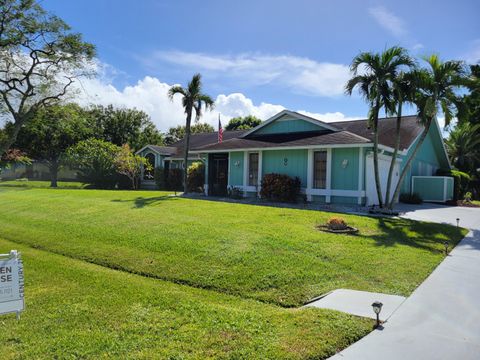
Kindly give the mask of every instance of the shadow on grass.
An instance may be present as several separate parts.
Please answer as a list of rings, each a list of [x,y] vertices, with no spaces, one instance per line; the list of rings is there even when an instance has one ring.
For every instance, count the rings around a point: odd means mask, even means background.
[[[447,237],[450,249],[454,247],[463,237],[463,229],[447,224],[442,224],[421,222],[407,219],[397,218],[393,219],[385,218],[378,218],[379,227],[382,232],[381,234],[371,235],[371,238],[375,240],[377,246],[386,247],[396,246],[397,244],[410,246],[436,253],[444,251],[444,245],[445,237]],[[416,238],[411,236],[412,232],[416,234]]]
[[[115,199],[111,201],[113,202],[124,203],[133,203],[133,207],[136,208],[143,208],[147,206],[151,206],[164,201],[171,200],[177,200],[180,198],[179,197],[172,195],[164,195],[162,196],[152,197],[146,198],[142,197],[138,197],[134,199],[129,200]]]

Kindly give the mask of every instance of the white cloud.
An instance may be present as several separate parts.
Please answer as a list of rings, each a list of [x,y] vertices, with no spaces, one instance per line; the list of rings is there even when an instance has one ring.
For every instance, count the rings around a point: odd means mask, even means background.
[[[184,124],[185,117],[181,103],[181,96],[175,97],[173,103],[169,100],[167,93],[172,84],[165,83],[154,77],[147,76],[140,80],[136,84],[119,89],[112,85],[108,78],[100,77],[93,79],[85,79],[80,82],[76,83],[76,99],[81,105],[100,104],[106,105],[111,104],[121,107],[134,107],[144,111],[149,114],[154,122],[162,132],[173,126]],[[204,113],[201,121],[212,124],[216,129],[219,114],[221,114],[222,123],[226,124],[231,117],[253,115],[263,120],[267,119],[285,108],[281,105],[266,103],[255,104],[252,100],[241,93],[233,93],[228,95],[222,94],[218,95],[215,100],[215,110]],[[330,113],[315,113],[304,111],[298,111],[304,114],[328,122],[350,119],[340,112]]]
[[[404,21],[400,18],[382,6],[376,6],[378,7],[373,7],[368,10],[370,14],[377,22],[381,26],[390,32],[397,37],[403,37],[408,33],[405,27]]]
[[[326,97],[334,97],[343,94],[345,85],[350,75],[348,65],[314,61],[307,58],[285,55],[276,56],[260,54],[216,55],[178,51],[158,51],[151,55],[141,60],[149,69],[155,69],[159,62],[163,62],[200,71],[207,77],[221,76],[223,81],[233,80],[244,85],[256,86],[268,84],[272,86],[285,87],[294,92],[306,95]]]

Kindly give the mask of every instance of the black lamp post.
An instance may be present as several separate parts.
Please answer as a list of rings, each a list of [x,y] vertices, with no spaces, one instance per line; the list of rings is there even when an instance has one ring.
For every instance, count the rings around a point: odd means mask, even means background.
[[[448,241],[446,241],[444,242],[445,250],[445,255],[448,256],[448,248],[449,244]]]
[[[381,311],[383,304],[379,301],[375,301],[372,305],[374,313],[376,314],[376,324],[375,328],[377,328],[380,326],[380,322],[379,315]]]

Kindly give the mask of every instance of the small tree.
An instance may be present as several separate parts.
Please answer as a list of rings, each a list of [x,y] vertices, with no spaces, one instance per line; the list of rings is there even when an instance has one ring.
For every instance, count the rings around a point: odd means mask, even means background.
[[[129,145],[125,143],[119,150],[116,155],[115,160],[116,171],[120,174],[127,176],[131,180],[132,187],[135,191],[138,187],[138,180],[141,174],[142,167],[147,170],[151,170],[152,167],[146,158],[134,154],[131,150]]]
[[[27,164],[25,165],[31,164],[31,159],[28,158],[25,153],[18,149],[10,149],[2,155],[0,157],[0,175],[2,171],[2,169],[7,168],[14,164]]]

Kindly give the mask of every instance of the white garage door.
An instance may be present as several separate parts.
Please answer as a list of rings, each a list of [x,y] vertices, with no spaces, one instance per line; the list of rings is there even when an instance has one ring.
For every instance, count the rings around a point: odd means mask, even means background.
[[[374,170],[373,161],[373,155],[369,155],[366,159],[366,187],[367,205],[378,205],[378,198],[376,190]],[[391,161],[391,156],[381,155],[379,157],[379,172],[383,198],[384,203],[385,201],[388,174]],[[398,159],[395,165],[394,171],[392,175],[391,190],[391,196],[398,182],[400,173]]]

